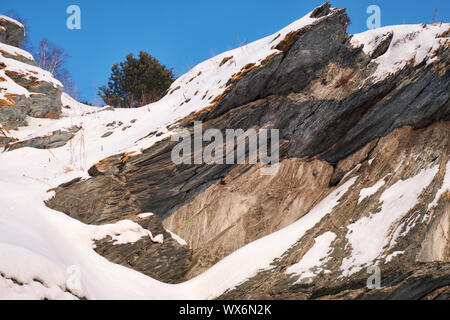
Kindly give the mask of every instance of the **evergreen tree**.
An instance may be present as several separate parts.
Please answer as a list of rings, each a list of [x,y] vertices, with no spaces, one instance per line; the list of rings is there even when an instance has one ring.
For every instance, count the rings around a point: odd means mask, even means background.
[[[147,53],[141,51],[137,59],[131,53],[126,57],[126,61],[113,65],[112,72],[107,85],[99,88],[99,95],[106,104],[116,107],[127,108],[139,107],[156,101],[162,98],[174,80],[175,78],[172,69],[168,69],[163,65],[160,64],[158,60]]]

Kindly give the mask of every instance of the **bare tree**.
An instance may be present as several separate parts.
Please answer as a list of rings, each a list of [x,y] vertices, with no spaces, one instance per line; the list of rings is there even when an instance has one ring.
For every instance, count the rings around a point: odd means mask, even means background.
[[[64,91],[75,99],[79,99],[80,97],[76,84],[72,81],[70,73],[66,67],[66,63],[69,57],[69,56],[64,49],[55,45],[45,38],[41,40],[37,48],[34,47],[31,41],[29,33],[28,21],[15,11],[14,10],[10,10],[5,14],[23,24],[25,28],[26,36],[21,46],[21,48],[29,52],[34,56],[37,66],[49,72],[64,85]]]
[[[79,98],[76,84],[72,81],[70,73],[66,67],[67,59],[68,61],[69,56],[64,49],[55,45],[45,38],[40,41],[38,48],[34,55],[37,66],[53,74],[54,77],[59,80],[63,84],[65,88],[65,92],[72,96],[73,98],[77,99]]]
[[[38,49],[35,56],[36,64],[41,68],[50,72],[57,78],[61,81],[64,81],[68,76],[68,71],[64,66],[67,60],[68,56],[64,49],[57,47],[46,39],[40,41]]]

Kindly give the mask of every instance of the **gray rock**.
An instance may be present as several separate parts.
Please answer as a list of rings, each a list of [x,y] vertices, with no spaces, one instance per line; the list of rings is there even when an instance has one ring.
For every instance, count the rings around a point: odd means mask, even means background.
[[[330,3],[327,2],[315,9],[313,11],[310,16],[312,18],[319,18],[328,15],[330,11],[330,7],[331,7]]]
[[[25,38],[25,31],[24,27],[20,24],[11,19],[7,19],[0,16],[0,42],[2,42],[16,47],[20,47],[22,43]]]
[[[27,116],[43,118],[58,118],[61,112],[61,95],[64,88],[49,82],[38,80],[31,72],[27,74],[23,74],[9,70],[5,70],[6,75],[19,85],[27,89],[32,94],[28,97],[24,96],[14,96],[10,97],[9,101],[0,101],[0,124],[8,127],[15,128],[27,125],[26,120]],[[25,33],[24,27],[8,19],[0,17],[0,41],[12,46],[19,47],[24,39]],[[35,65],[34,61],[20,55],[11,55],[10,53],[2,51],[0,54],[8,58],[11,58],[26,64]],[[0,67],[1,68],[8,68],[7,64]]]
[[[80,130],[80,128],[75,126],[67,131],[59,130],[52,132],[50,135],[42,137],[38,137],[23,141],[16,142],[7,146],[7,151],[12,151],[21,148],[27,147],[39,149],[48,149],[57,148],[65,145],[69,140],[73,138],[74,134]]]
[[[164,229],[158,216],[153,215],[145,218],[141,218],[134,216],[129,218],[151,232],[153,237],[162,234],[164,238],[163,243],[153,243],[149,237],[144,237],[134,243],[122,244],[114,244],[109,237],[100,240],[95,242],[97,252],[111,261],[141,272],[155,279],[169,283],[177,283],[182,282],[190,264],[192,259],[192,250],[185,246],[181,245],[173,239],[169,233]]]
[[[0,26],[0,42],[5,43],[6,41],[6,27],[2,26]]]
[[[386,53],[390,45],[393,38],[393,33],[391,32],[387,32],[389,33],[385,34],[375,50],[374,51],[371,56],[372,59],[375,59]]]
[[[111,131],[109,131],[105,133],[101,136],[101,138],[105,138],[110,136],[114,133]]]

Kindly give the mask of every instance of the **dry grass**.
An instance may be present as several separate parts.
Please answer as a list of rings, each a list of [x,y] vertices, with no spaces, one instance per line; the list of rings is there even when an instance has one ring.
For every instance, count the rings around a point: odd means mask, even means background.
[[[4,135],[3,136],[7,137],[7,136],[6,133],[8,133],[10,133],[10,130],[12,130],[12,128],[6,125],[2,125],[4,126],[0,126],[0,133]],[[6,132],[5,134],[5,130]]]
[[[57,110],[53,109],[51,109],[45,116],[44,118],[48,119],[52,119],[57,120],[55,119],[60,119],[60,115]]]
[[[85,129],[81,128],[76,136],[72,137],[69,142],[70,150],[70,163],[72,167],[84,170],[86,169],[87,157],[87,150],[85,141],[84,130]],[[77,139],[74,138],[77,137]]]
[[[229,56],[229,57],[222,58],[224,59],[220,62],[219,67],[223,66],[223,65],[233,58],[233,56]]]
[[[450,28],[441,34],[436,35],[435,39],[436,38],[446,38],[450,37]]]
[[[1,54],[6,55],[20,58],[24,60],[29,60],[29,59],[22,55],[15,53],[10,53],[6,51],[0,49],[0,53],[3,53]]]
[[[282,54],[278,52],[279,53],[274,53],[268,56],[261,61],[261,65],[263,66],[270,62],[272,60],[276,57]]]
[[[182,86],[177,86],[177,87],[171,90],[170,90],[168,94],[170,95],[174,92],[180,89],[181,87]]]
[[[227,83],[227,86],[230,86],[235,84],[245,76],[252,72],[253,71],[258,69],[262,67],[260,66],[258,66],[254,63],[250,63],[245,66],[237,73],[233,75]],[[223,93],[229,93],[226,91],[230,88],[226,88],[228,89]]]
[[[12,94],[8,93],[3,96],[7,99],[0,99],[0,106],[8,106],[10,107],[15,105],[16,103],[13,99],[13,98],[19,96],[15,94]]]
[[[122,164],[125,164],[130,157],[136,156],[136,151],[130,151],[132,152],[127,152],[122,154],[121,161]]]
[[[272,47],[272,49],[276,49],[281,51],[284,52],[288,51],[298,38],[299,38],[301,34],[301,30],[296,30],[298,31],[293,31],[288,33],[283,40],[280,41],[276,46]]]
[[[74,171],[71,167],[67,166],[68,167],[65,167],[63,171],[65,175],[66,174],[67,174]]]
[[[271,43],[278,39],[281,35],[282,34],[278,34],[275,38],[270,41],[270,43]]]

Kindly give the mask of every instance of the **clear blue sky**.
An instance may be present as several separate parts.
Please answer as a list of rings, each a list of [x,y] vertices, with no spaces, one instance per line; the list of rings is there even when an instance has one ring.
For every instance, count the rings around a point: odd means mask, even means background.
[[[32,41],[35,45],[44,37],[67,50],[70,56],[68,67],[79,90],[87,100],[92,101],[96,94],[99,86],[106,84],[113,64],[122,61],[129,52],[136,54],[141,50],[147,51],[169,67],[173,67],[176,74],[181,75],[200,62],[226,50],[237,47],[239,42],[250,42],[273,33],[301,17],[325,1],[319,0],[230,0],[223,1],[209,0],[176,1],[148,0],[43,0],[39,1],[25,0],[2,0],[0,4],[0,14],[12,9],[28,20],[29,32]],[[346,8],[352,22],[347,31],[354,33],[365,31],[367,17],[366,8],[373,3],[381,8],[381,26],[396,24],[430,22],[437,7],[436,20],[449,22],[450,0],[429,0],[425,1],[409,0],[336,0],[330,2],[333,7]],[[66,8],[73,3],[81,7],[82,30],[67,30],[66,25]]]

